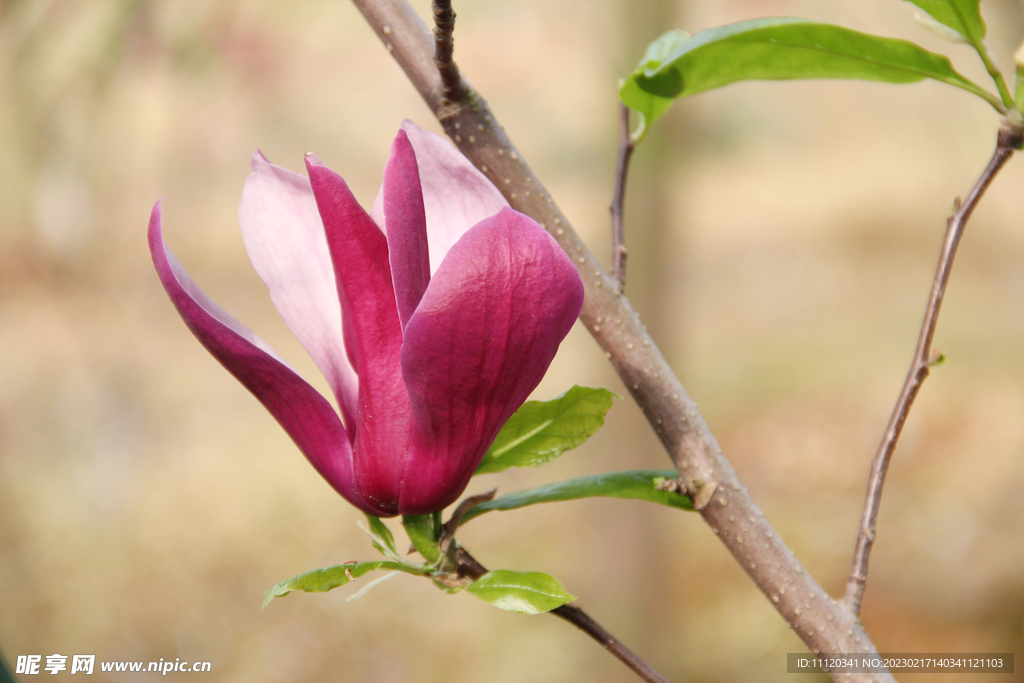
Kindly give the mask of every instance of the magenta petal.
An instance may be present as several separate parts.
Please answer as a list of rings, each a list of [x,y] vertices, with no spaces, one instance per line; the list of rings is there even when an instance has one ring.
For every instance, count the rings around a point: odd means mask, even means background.
[[[402,342],[402,333],[389,265],[387,241],[383,233],[356,201],[342,178],[326,167],[314,155],[307,155],[306,163],[312,188],[324,226],[337,280],[346,349],[359,379],[358,413],[353,468],[359,491],[367,501],[390,514],[397,514],[402,475],[409,442],[409,401],[399,362]]]
[[[285,364],[264,342],[210,300],[187,275],[167,248],[162,238],[161,211],[159,201],[152,211],[149,228],[149,244],[154,265],[166,291],[185,323],[204,347],[262,403],[281,425],[315,468],[344,498],[363,511],[373,514],[387,514],[364,500],[355,488],[352,467],[352,451],[343,425],[329,402]]]
[[[358,385],[358,379],[346,356],[342,332],[341,312],[333,268],[321,221],[308,179],[270,163],[257,151],[250,160],[253,172],[245,182],[239,207],[239,218],[246,250],[255,269],[268,288],[274,305],[289,328],[312,358],[329,383],[338,401],[351,440],[355,437]]]
[[[502,425],[537,386],[583,305],[583,285],[574,267],[557,244],[534,220],[507,208],[470,229],[450,251],[434,275],[406,328],[401,363],[412,407],[412,440],[401,495],[401,514],[420,514],[440,509],[454,501],[463,490]]]
[[[431,273],[436,272],[449,249],[471,228],[482,220],[495,214],[508,204],[496,187],[445,138],[421,129],[409,120],[404,120],[402,127],[414,149],[418,166],[428,231]]]
[[[426,221],[416,156],[405,132],[400,130],[393,143],[390,157],[385,167],[382,191],[388,251],[399,316],[403,329],[415,309],[430,279],[430,270]]]

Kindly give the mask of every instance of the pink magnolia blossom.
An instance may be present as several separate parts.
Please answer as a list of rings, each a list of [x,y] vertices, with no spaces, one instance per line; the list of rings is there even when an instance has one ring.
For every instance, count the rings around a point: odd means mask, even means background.
[[[583,286],[572,264],[554,240],[533,220],[509,208],[497,189],[444,139],[405,122],[395,139],[377,200],[368,214],[355,200],[344,181],[312,155],[306,155],[307,178],[273,165],[256,152],[238,211],[246,249],[277,310],[326,378],[341,413],[258,337],[202,294],[163,243],[160,202],[154,207],[149,226],[149,244],[158,275],[184,322],[207,350],[269,410],[320,474],[355,507],[378,516],[424,514],[444,508],[461,494],[499,429],[538,384],[582,307]]]

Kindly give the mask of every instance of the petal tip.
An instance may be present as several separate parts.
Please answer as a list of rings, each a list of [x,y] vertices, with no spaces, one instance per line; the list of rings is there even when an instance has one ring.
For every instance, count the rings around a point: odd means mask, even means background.
[[[250,166],[255,172],[259,166],[265,165],[270,163],[266,156],[260,151],[262,150],[256,149],[253,154],[250,161]]]
[[[159,238],[162,242],[162,198],[158,198],[151,211],[148,229],[149,238],[152,246],[154,239]]]
[[[304,156],[305,163],[308,169],[315,167],[325,167],[325,165],[319,157],[313,152],[309,150]]]

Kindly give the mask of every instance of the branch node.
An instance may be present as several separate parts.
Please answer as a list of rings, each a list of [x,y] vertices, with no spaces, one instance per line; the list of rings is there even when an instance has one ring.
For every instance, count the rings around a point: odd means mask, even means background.
[[[692,479],[687,482],[685,486],[686,491],[691,497],[693,502],[693,506],[696,511],[702,511],[711,501],[719,485],[715,482],[704,482],[698,479]]]
[[[1004,148],[1018,150],[1024,148],[1024,127],[1010,123],[1000,128],[998,138],[998,146]]]

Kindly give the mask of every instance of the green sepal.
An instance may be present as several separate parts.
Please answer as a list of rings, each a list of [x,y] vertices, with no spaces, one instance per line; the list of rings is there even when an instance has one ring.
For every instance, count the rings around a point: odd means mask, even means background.
[[[462,524],[487,512],[512,510],[536,504],[573,500],[591,497],[607,497],[643,500],[685,510],[693,510],[692,498],[679,492],[678,475],[675,470],[631,470],[575,478],[520,491],[511,492],[488,502],[479,503],[464,514]]]
[[[266,593],[262,606],[261,611],[276,597],[283,597],[295,589],[311,593],[322,593],[347,584],[374,570],[385,569],[404,572],[415,575],[423,575],[427,572],[421,568],[398,562],[378,560],[380,561],[354,562],[315,570],[298,575],[277,584]]]
[[[568,593],[557,580],[546,574],[538,572],[516,572],[504,570],[497,570],[486,574],[467,587],[466,591],[478,598],[501,609],[526,614],[538,614],[550,611],[577,598]]]
[[[434,515],[426,514],[427,515],[403,516],[402,523],[414,548],[418,551],[429,564],[433,565],[437,563],[441,556],[437,541],[437,532]]]
[[[603,388],[582,387],[577,385],[551,401],[530,401],[523,404],[503,426],[474,474],[495,473],[514,467],[535,467],[554,460],[565,451],[578,447],[604,425],[605,416],[617,395]]]

